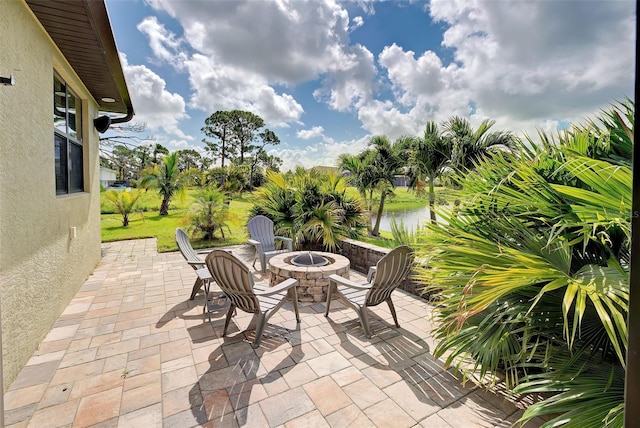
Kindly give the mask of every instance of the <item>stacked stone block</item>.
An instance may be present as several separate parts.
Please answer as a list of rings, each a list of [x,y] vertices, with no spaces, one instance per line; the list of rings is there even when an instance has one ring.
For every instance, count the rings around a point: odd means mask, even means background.
[[[330,260],[328,265],[317,267],[295,266],[289,261],[294,257],[301,253],[295,252],[292,253],[285,253],[272,257],[269,262],[270,268],[270,284],[273,286],[288,278],[294,278],[298,280],[297,292],[299,302],[325,302],[329,285],[329,275],[336,274],[349,279],[350,264],[348,259],[336,254],[321,252],[313,252]]]
[[[344,239],[342,242],[342,254],[350,260],[351,269],[355,270],[366,275],[371,266],[375,266],[380,259],[391,251],[390,249],[381,247],[363,242],[349,239]],[[421,286],[420,284],[413,280],[413,270],[404,281],[400,288],[406,291],[419,296],[422,294],[416,290]]]

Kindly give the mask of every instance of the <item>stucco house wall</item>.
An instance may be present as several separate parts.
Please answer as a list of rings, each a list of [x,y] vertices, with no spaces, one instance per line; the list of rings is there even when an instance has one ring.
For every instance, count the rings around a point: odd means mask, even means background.
[[[100,260],[99,169],[98,134],[91,123],[98,113],[96,102],[25,3],[19,0],[2,0],[0,4],[0,76],[14,75],[15,86],[0,86],[0,303],[2,334],[3,387],[5,391],[45,337],[61,313]],[[53,80],[55,70],[82,101],[82,124],[85,192],[56,197],[53,133]],[[55,346],[55,342],[46,342],[50,346]]]

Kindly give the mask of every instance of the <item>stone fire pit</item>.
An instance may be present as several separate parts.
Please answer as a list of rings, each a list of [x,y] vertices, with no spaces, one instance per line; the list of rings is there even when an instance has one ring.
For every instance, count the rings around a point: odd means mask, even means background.
[[[270,284],[274,285],[286,279],[291,278],[298,279],[299,283],[297,289],[298,297],[301,302],[325,302],[329,283],[329,275],[336,274],[349,279],[350,262],[346,257],[332,253],[320,252],[312,252],[313,264],[309,266],[309,251],[300,251],[280,254],[269,259],[270,279]],[[326,260],[326,264],[321,266],[315,265],[323,263],[322,258]],[[297,258],[296,263],[298,266],[293,263],[293,258]]]

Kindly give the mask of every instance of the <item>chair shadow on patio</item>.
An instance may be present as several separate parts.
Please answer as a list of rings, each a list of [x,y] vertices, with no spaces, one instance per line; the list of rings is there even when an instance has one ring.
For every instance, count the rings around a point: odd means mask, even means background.
[[[264,426],[264,419],[254,404],[288,388],[283,376],[295,367],[297,363],[305,357],[301,345],[300,324],[293,330],[275,325],[267,325],[259,348],[252,348],[255,330],[246,330],[238,334],[228,335],[222,339],[223,343],[214,349],[208,358],[209,367],[193,386],[189,393],[189,399],[194,419],[203,426],[214,426],[223,425],[228,426]]]
[[[397,328],[371,311],[370,321],[374,337],[367,339],[358,319],[354,318],[343,322],[337,322],[329,318],[328,322],[341,342],[335,346],[361,362],[363,367],[362,372],[375,385],[390,395],[401,397],[404,404],[403,408],[410,416],[419,421],[438,412],[448,412],[465,415],[465,422],[477,426],[501,427],[508,415],[501,409],[513,409],[513,403],[503,403],[504,398],[487,391],[482,390],[471,381],[464,382],[464,379],[451,368],[445,368],[442,362],[435,359],[431,354],[429,345],[421,338],[401,327]],[[465,413],[463,407],[467,407],[471,410]]]
[[[168,323],[177,318],[185,320],[201,320],[207,323],[207,319],[205,315],[204,316],[201,309],[204,302],[200,299],[204,299],[204,294],[194,300],[186,300],[175,305],[166,312],[157,322],[155,326],[158,329],[162,328]],[[221,309],[212,312],[212,317],[224,316],[226,309]],[[195,311],[194,312],[194,307],[201,310]]]

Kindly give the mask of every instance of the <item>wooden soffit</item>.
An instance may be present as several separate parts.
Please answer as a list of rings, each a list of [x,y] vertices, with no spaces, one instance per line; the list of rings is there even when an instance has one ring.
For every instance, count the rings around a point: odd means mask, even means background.
[[[106,6],[103,0],[25,0],[42,25],[93,96],[102,111],[133,115],[133,108],[119,57]],[[114,102],[103,101],[111,98]]]

